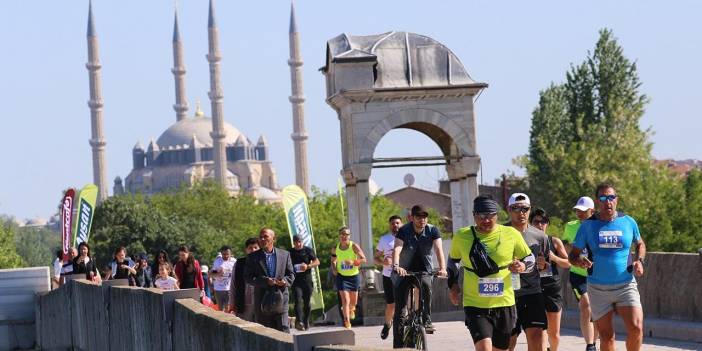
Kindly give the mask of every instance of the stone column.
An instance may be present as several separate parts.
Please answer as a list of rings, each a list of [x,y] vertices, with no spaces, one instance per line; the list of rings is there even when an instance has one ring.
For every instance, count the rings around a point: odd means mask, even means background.
[[[368,262],[362,268],[363,271],[372,270],[374,265],[372,261],[373,253],[373,240],[371,226],[371,215],[369,191],[369,185],[368,181],[371,173],[371,164],[354,164],[349,168],[342,170],[342,174],[346,187],[346,198],[348,213],[348,225],[352,235],[352,240],[360,246],[364,253]],[[373,273],[369,272],[365,274],[367,287],[375,285]]]
[[[473,199],[478,195],[477,172],[479,170],[480,162],[479,156],[467,156],[445,167],[450,181],[453,227],[454,232],[461,228],[474,224],[472,212],[473,212]]]

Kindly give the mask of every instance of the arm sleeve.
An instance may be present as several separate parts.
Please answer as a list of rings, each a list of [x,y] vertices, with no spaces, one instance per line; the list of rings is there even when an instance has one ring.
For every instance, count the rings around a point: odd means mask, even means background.
[[[436,226],[432,226],[431,229],[431,236],[432,240],[441,239],[441,235],[440,232]]]
[[[310,260],[313,261],[317,259],[317,257],[314,251],[310,248],[309,251]]]
[[[522,273],[529,273],[533,271],[535,266],[536,261],[534,256],[531,252],[530,254],[522,259],[521,260],[525,265],[526,267],[524,272]]]
[[[295,275],[290,255],[288,254],[286,258],[286,266],[284,279],[286,280],[288,287],[292,286],[293,283],[295,279]]]
[[[196,286],[204,290],[205,289],[204,280],[202,274],[201,266],[200,265],[198,261],[196,260],[194,266],[195,264],[196,274]]]

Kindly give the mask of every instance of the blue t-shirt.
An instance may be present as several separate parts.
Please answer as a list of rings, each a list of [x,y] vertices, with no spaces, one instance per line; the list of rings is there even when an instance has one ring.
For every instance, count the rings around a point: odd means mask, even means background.
[[[592,275],[588,276],[588,283],[607,285],[613,285],[633,281],[633,276],[627,269],[629,262],[631,246],[641,239],[638,225],[632,217],[619,213],[614,221],[608,222],[599,220],[594,217],[583,222],[577,232],[572,246],[582,250],[587,247],[593,255],[593,266]]]

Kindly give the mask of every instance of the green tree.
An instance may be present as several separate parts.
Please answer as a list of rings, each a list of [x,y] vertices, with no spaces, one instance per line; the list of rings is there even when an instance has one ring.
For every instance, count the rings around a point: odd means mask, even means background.
[[[641,129],[640,122],[649,98],[639,90],[641,86],[635,63],[626,58],[621,47],[609,29],[601,31],[594,49],[581,64],[571,67],[563,84],[553,84],[541,92],[538,105],[533,112],[528,156],[520,162],[527,169],[529,190],[536,203],[564,221],[571,216],[573,203],[580,196],[593,194],[597,183],[608,181],[615,185],[620,196],[619,208],[636,218],[643,234],[653,249],[673,249],[676,245],[668,245],[673,235],[673,222],[669,213],[676,210],[674,198],[682,195],[680,184],[668,171],[653,164],[651,155],[650,130]]]
[[[15,236],[16,227],[10,220],[3,220],[0,224],[0,252],[3,252],[0,256],[0,269],[4,269],[21,267],[23,263],[21,257],[16,253]]]
[[[17,253],[21,258],[25,267],[30,267],[49,266],[55,258],[55,252],[61,248],[61,234],[46,228],[32,228],[22,227],[15,230],[15,241]]]

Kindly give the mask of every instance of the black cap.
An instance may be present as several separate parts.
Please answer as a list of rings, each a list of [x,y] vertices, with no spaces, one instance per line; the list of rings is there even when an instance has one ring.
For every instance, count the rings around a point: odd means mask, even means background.
[[[292,239],[293,239],[293,242],[301,242],[302,240],[302,238],[298,235],[294,235]]]
[[[414,205],[411,210],[412,217],[413,216],[428,216],[428,212],[426,208],[422,205]]]
[[[147,260],[148,262],[148,257],[146,253],[141,253],[140,255],[139,253],[138,259],[141,260]]]

